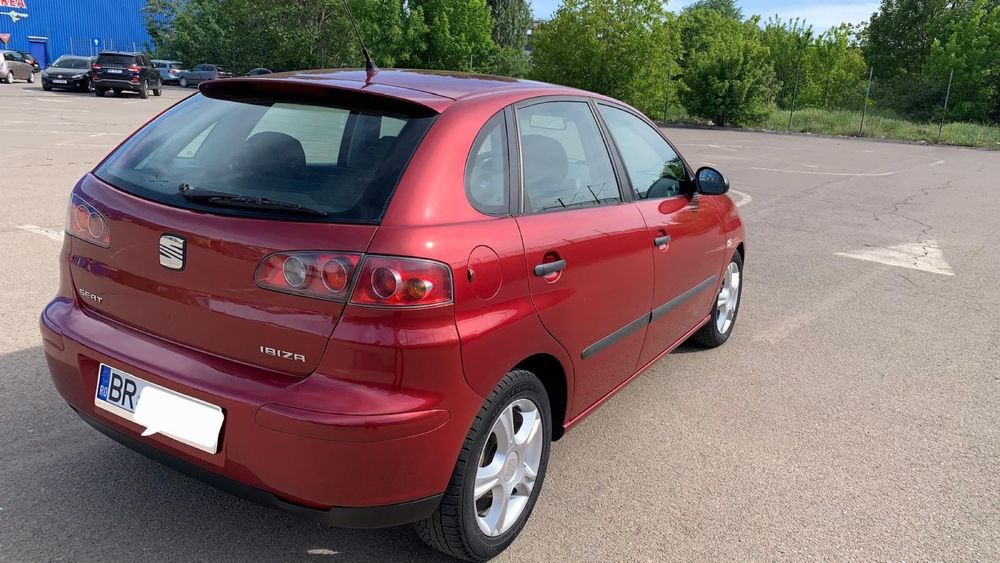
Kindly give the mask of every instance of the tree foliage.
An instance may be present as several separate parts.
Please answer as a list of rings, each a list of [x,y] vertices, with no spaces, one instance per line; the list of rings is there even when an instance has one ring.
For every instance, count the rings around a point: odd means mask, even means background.
[[[771,17],[765,25],[762,37],[769,50],[775,70],[777,91],[776,100],[779,107],[790,108],[794,100],[797,107],[855,108],[860,106],[866,66],[861,50],[854,39],[855,31],[851,25],[843,24],[818,35],[814,33],[813,28],[800,19],[784,20],[778,17]]]
[[[539,79],[598,92],[621,99],[650,114],[660,115],[674,89],[673,77],[678,70],[675,58],[682,48],[673,17],[658,0],[565,0],[550,21],[543,23],[533,34],[533,76]]]
[[[690,11],[702,9],[709,9],[717,12],[724,17],[741,21],[744,19],[742,11],[737,5],[735,0],[697,0],[684,8],[684,11]]]
[[[688,112],[710,119],[717,125],[760,125],[773,108],[774,69],[769,50],[763,41],[758,18],[752,18],[744,22],[726,17],[714,10],[700,9],[686,12],[680,17],[680,25],[691,32],[683,34],[690,40],[685,47],[687,51],[680,98]]]

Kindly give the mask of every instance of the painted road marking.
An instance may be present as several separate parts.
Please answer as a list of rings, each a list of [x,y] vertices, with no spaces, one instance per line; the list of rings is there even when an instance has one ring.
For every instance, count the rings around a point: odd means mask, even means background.
[[[91,110],[79,109],[55,108],[50,108],[32,107],[29,111],[47,111],[68,112],[89,113]],[[22,106],[0,106],[0,109],[10,109],[23,110],[26,109]]]
[[[834,255],[874,262],[887,265],[912,269],[943,275],[952,276],[956,274],[945,260],[942,251],[935,240],[928,240],[923,242],[906,243],[883,248],[871,248],[850,252],[838,252]]]
[[[734,203],[737,207],[745,205],[752,201],[752,197],[748,194],[735,190],[730,189],[728,193],[730,194],[739,196],[739,199]]]
[[[53,240],[61,242],[63,240],[64,232],[60,230],[36,226],[37,225],[17,225],[18,229],[48,237]]]
[[[792,170],[756,167],[750,167],[754,170],[799,174],[825,175],[836,176],[861,177],[877,177],[893,175],[896,172],[866,173],[854,173],[832,172],[805,170]]]
[[[937,166],[942,164],[946,161],[942,160],[939,160],[935,162],[929,164],[929,166]]]

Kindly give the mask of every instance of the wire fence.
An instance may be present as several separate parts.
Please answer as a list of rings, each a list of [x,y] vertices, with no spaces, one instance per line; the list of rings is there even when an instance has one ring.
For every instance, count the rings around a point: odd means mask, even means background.
[[[793,85],[791,97],[768,117],[764,125],[769,130],[881,138],[996,148],[1000,148],[1000,127],[996,125],[1000,112],[1000,96],[987,85],[980,84],[977,76],[964,76],[957,69],[943,69],[938,72],[881,78],[875,68],[867,68],[862,78],[835,103],[804,103]],[[802,76],[794,76],[795,84],[801,82]]]
[[[65,40],[64,47],[67,51],[63,53],[54,53],[55,57],[64,54],[83,56],[95,56],[102,51],[117,51],[140,52],[146,50],[146,45],[142,42],[131,39],[126,39],[111,37],[70,37]]]

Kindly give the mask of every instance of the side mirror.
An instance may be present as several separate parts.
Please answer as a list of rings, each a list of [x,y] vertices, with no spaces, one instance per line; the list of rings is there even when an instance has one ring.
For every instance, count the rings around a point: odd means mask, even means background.
[[[695,174],[695,184],[698,192],[705,195],[721,195],[726,193],[729,189],[729,181],[722,173],[715,169],[710,167],[700,167]]]

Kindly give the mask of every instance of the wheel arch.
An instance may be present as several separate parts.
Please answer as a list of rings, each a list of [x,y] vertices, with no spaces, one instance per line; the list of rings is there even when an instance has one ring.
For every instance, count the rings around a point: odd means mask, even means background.
[[[569,404],[568,384],[566,372],[561,363],[556,357],[546,353],[539,353],[526,358],[517,364],[514,369],[521,369],[531,372],[541,381],[547,393],[552,414],[552,440],[556,441],[563,436],[565,419]]]

